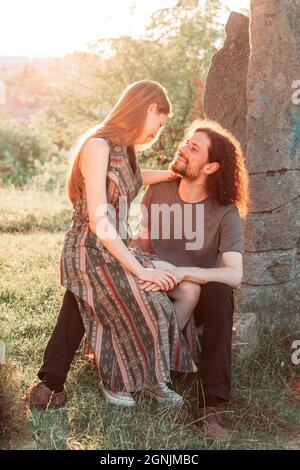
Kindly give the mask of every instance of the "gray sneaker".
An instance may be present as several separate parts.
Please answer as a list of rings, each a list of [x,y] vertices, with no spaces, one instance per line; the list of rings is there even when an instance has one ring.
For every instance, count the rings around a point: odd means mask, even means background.
[[[134,399],[129,392],[113,392],[101,387],[104,396],[107,402],[111,404],[116,406],[127,407],[132,407],[136,405],[136,403]]]
[[[157,385],[151,389],[146,389],[145,392],[150,395],[158,401],[159,403],[167,405],[173,405],[178,406],[182,405],[184,401],[182,397],[177,393],[169,388],[166,384],[167,383],[162,383]]]

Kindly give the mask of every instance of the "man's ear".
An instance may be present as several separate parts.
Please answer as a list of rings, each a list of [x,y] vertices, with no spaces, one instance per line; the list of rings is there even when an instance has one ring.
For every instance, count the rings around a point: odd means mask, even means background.
[[[206,169],[206,173],[208,174],[212,174],[216,172],[220,168],[220,164],[217,162],[213,162],[211,163],[210,163],[208,167]]]

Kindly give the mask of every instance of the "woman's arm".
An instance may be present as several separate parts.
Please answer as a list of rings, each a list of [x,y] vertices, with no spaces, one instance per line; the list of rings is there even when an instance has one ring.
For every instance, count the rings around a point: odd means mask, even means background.
[[[90,226],[91,230],[96,234],[103,244],[112,254],[120,262],[131,272],[136,275],[140,272],[142,266],[130,252],[115,229],[109,221],[107,217],[107,206],[106,183],[107,171],[109,156],[109,147],[107,143],[104,139],[91,139],[85,148],[83,156],[85,165],[85,175],[87,202]]]
[[[170,181],[175,179],[178,177],[170,170],[158,170],[146,169],[142,169],[141,171],[144,185],[150,185],[166,181]]]
[[[103,244],[116,259],[129,271],[140,279],[151,277],[162,289],[167,289],[175,284],[176,280],[174,276],[161,270],[147,269],[141,265],[123,242],[115,228],[108,219],[107,208],[106,182],[109,154],[109,148],[107,142],[103,139],[91,139],[86,146],[83,154],[85,173],[86,193],[90,227]]]

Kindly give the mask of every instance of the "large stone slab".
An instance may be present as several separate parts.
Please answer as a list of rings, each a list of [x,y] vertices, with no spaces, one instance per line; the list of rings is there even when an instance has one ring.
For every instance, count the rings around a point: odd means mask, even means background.
[[[238,355],[243,358],[247,357],[251,357],[255,352],[259,344],[259,335],[257,321],[257,314],[250,312],[245,312],[241,314],[236,312],[234,320],[234,326],[232,346],[233,350],[238,352]]]
[[[258,252],[244,255],[244,274],[243,281],[245,284],[249,284],[253,286],[273,286],[275,288],[284,283],[297,280],[298,267],[297,252],[297,248],[284,251],[281,250],[268,252]]]
[[[267,326],[282,327],[297,331],[300,327],[300,298],[299,281],[295,280],[278,286],[276,289],[274,286],[251,286],[243,285],[242,288],[235,292],[235,298],[236,310],[240,312],[247,312],[251,311],[257,313],[259,320]]]
[[[223,48],[214,55],[205,85],[204,103],[207,116],[218,121],[240,139],[245,152],[250,179],[250,213],[243,225],[245,255],[244,260],[244,279],[242,287],[236,294],[239,312],[257,312],[270,325],[275,321],[283,326],[300,325],[299,305],[300,301],[300,158],[300,0],[251,0],[250,37],[250,56],[247,50],[247,36],[244,19],[232,13],[226,27],[227,37]]]
[[[300,2],[287,0],[251,0],[251,55],[249,64],[247,86],[247,100],[248,104],[247,121],[247,160],[250,173],[284,168],[291,169],[300,168],[299,160],[300,152],[300,105],[293,103],[293,95],[296,91],[293,87],[293,83],[300,79],[300,60],[299,41],[300,19]]]
[[[252,234],[245,238],[244,246],[247,253],[276,250],[284,250],[293,249],[299,243],[300,237],[300,222],[299,218],[300,208],[300,197],[294,202],[292,202],[285,205],[276,210],[267,212],[250,213],[245,224],[245,231]]]
[[[251,212],[256,212],[273,211],[283,207],[292,201],[295,201],[300,195],[300,171],[293,170],[295,171],[271,172],[262,174],[250,175],[251,208]]]
[[[251,52],[249,63],[247,85],[247,165],[250,173],[251,213],[245,227],[246,245],[250,252],[246,253],[244,267],[245,274],[243,286],[239,295],[245,311],[254,310],[264,312],[265,319],[270,323],[274,320],[287,326],[292,323],[299,323],[299,247],[300,229],[299,224],[300,170],[300,102],[295,101],[295,83],[300,77],[300,1],[251,0],[250,40]]]
[[[246,85],[249,57],[249,17],[238,13],[232,12],[229,17],[225,30],[227,35],[223,48],[215,53],[205,82],[204,101],[205,114],[208,118],[216,120],[228,129],[233,129],[236,136],[245,150],[246,136],[246,114],[247,110],[246,91]]]

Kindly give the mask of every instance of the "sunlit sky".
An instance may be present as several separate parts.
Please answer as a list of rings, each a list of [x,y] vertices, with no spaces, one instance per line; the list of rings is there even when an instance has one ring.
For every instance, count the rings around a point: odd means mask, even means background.
[[[157,9],[174,5],[177,0],[48,0],[2,0],[0,4],[0,55],[11,56],[43,57],[61,57],[76,50],[84,50],[87,44],[93,42],[99,37],[110,37],[125,34],[136,36],[141,35],[150,15]],[[228,6],[233,10],[238,11],[249,6],[249,0],[222,0],[223,4]],[[227,14],[224,18],[224,24],[226,21]]]

